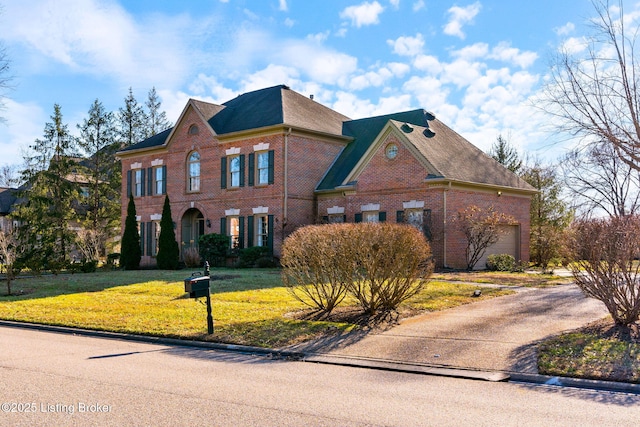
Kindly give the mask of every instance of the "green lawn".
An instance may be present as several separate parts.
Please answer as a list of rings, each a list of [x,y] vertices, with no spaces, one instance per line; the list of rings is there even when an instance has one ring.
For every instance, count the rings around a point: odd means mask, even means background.
[[[207,336],[205,299],[191,300],[184,292],[183,278],[190,276],[190,271],[115,271],[18,279],[12,284],[13,296],[0,296],[0,319],[149,335],[232,343],[274,348],[299,342],[332,333],[349,331],[360,326],[346,321],[328,321],[308,320],[294,314],[308,308],[294,299],[282,285],[279,270],[249,269],[214,269],[211,273],[212,304],[215,330],[213,335]],[[439,310],[475,301],[471,295],[476,286],[458,283],[432,282],[419,294],[403,305],[401,313],[412,314],[427,310]],[[482,298],[489,298],[510,292],[494,289],[483,289]]]

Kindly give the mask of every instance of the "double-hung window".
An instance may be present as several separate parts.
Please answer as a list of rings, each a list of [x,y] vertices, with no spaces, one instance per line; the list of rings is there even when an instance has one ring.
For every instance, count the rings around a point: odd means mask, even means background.
[[[230,187],[240,187],[241,167],[240,160],[240,156],[229,157],[229,169]]]

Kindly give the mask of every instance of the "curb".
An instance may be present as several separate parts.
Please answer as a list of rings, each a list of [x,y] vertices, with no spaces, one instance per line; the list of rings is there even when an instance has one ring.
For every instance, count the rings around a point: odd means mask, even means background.
[[[191,347],[266,356],[275,359],[280,359],[313,363],[408,373],[493,382],[506,382],[586,389],[601,391],[618,392],[636,394],[640,395],[640,384],[553,376],[513,372],[479,370],[461,367],[443,366],[361,357],[341,356],[319,353],[307,353],[250,346],[140,335],[39,324],[0,320],[0,326],[102,338],[123,340],[155,344]]]

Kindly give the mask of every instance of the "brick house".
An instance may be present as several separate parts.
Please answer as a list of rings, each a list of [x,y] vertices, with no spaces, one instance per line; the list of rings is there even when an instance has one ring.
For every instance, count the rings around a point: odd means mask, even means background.
[[[143,250],[143,265],[154,265],[160,219],[165,193],[170,197],[176,234],[182,248],[196,247],[200,234],[225,233],[237,247],[268,246],[278,257],[285,237],[300,226],[322,222],[395,221],[409,223],[421,228],[430,240],[438,267],[465,267],[464,240],[460,232],[447,225],[457,211],[473,204],[486,208],[491,206],[514,217],[517,222],[506,226],[502,239],[487,252],[509,253],[522,260],[529,259],[529,204],[535,189],[422,109],[356,120],[352,120],[284,86],[277,86],[243,94],[221,106],[190,99],[174,127],[119,152],[123,170],[122,217],[124,223],[129,193],[134,195]]]

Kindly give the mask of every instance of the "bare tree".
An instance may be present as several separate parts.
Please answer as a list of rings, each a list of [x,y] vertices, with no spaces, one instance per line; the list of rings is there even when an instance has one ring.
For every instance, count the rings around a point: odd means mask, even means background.
[[[466,247],[465,251],[468,270],[473,270],[478,261],[482,258],[488,248],[497,242],[502,232],[500,225],[505,225],[516,222],[512,216],[498,212],[492,207],[485,209],[472,205],[458,212],[453,222],[455,227],[462,231],[466,239]]]
[[[7,284],[7,295],[12,295],[11,284],[20,271],[20,270],[17,266],[17,262],[18,258],[21,253],[21,246],[18,239],[16,230],[6,230],[4,231],[0,230],[0,263],[3,267]]]
[[[5,106],[3,101],[6,96],[7,90],[10,89],[10,83],[13,77],[9,73],[9,69],[10,63],[6,51],[2,45],[0,45],[0,111],[2,111]],[[4,121],[4,117],[0,116],[0,122]]]
[[[591,0],[597,15],[592,22],[594,31],[583,51],[576,53],[565,50],[559,54],[552,69],[551,78],[536,105],[555,117],[554,122],[558,129],[579,138],[588,143],[599,143],[604,141],[610,144],[621,159],[631,167],[640,170],[640,66],[636,60],[635,47],[639,29],[637,22],[631,22],[635,17],[625,17],[622,1],[615,2],[615,7],[607,0]]]
[[[17,187],[20,181],[18,174],[19,174],[17,165],[6,164],[1,166],[0,167],[0,187]]]
[[[611,217],[621,217],[636,214],[640,208],[640,173],[624,162],[618,157],[613,146],[606,141],[570,151],[560,163],[566,186],[576,197],[581,213],[590,216],[595,211],[604,212]]]

